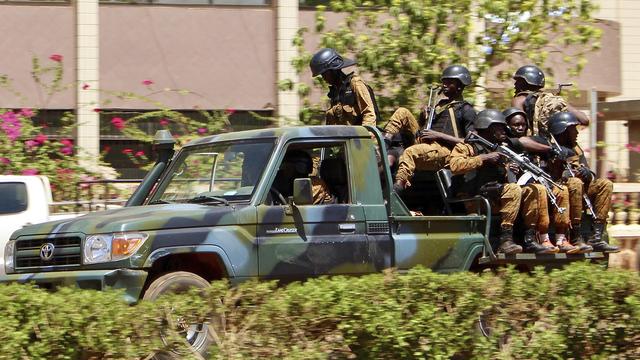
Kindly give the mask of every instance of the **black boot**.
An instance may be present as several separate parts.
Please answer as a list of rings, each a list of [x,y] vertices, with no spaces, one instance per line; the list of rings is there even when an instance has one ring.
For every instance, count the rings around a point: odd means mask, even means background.
[[[553,248],[549,248],[538,243],[535,238],[535,229],[527,229],[524,236],[523,241],[523,247],[525,252],[530,253],[541,254],[545,254],[556,253],[557,249]]]
[[[582,254],[589,253],[593,251],[593,247],[585,243],[583,239],[582,235],[580,231],[580,224],[576,224],[572,226],[571,232],[570,243],[579,249],[578,253]]]
[[[513,242],[513,230],[512,226],[504,225],[501,227],[500,240],[500,245],[497,250],[497,253],[501,253],[507,255],[517,254],[522,252],[522,246],[518,245]]]
[[[596,221],[593,225],[593,233],[587,242],[588,245],[592,246],[593,250],[594,251],[598,252],[613,253],[621,251],[618,246],[611,245],[602,239],[603,233],[606,226],[606,222]]]

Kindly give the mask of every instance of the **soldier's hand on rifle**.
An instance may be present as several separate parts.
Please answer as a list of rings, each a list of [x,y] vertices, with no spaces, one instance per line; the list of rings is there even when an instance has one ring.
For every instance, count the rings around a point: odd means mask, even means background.
[[[576,175],[585,183],[586,183],[590,182],[593,178],[593,174],[587,167],[583,166],[582,166],[577,169],[577,171]]]
[[[440,140],[442,138],[441,133],[436,131],[430,130],[422,130],[420,133],[420,141],[423,142],[431,142]]]
[[[427,125],[428,120],[431,109],[431,107],[427,106],[423,106],[419,114],[419,123]]]
[[[575,155],[575,152],[568,148],[563,146],[559,146],[561,147],[553,147],[551,150],[552,157],[553,157],[562,161],[564,161],[568,158]]]
[[[496,165],[501,161],[501,157],[499,153],[497,152],[490,152],[492,153],[484,154],[480,154],[479,157],[482,160],[483,164],[487,164]]]
[[[521,168],[516,164],[512,162],[510,162],[507,164],[507,168],[516,176],[520,176],[520,175],[522,172]]]

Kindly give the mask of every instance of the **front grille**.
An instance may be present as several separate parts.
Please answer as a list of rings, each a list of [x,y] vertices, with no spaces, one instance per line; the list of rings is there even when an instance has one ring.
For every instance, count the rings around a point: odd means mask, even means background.
[[[16,270],[22,269],[55,266],[76,266],[81,264],[81,237],[57,237],[59,238],[41,239],[36,239],[20,240],[16,242],[15,258]],[[50,242],[54,246],[53,257],[49,260],[43,260],[40,255],[42,246]]]

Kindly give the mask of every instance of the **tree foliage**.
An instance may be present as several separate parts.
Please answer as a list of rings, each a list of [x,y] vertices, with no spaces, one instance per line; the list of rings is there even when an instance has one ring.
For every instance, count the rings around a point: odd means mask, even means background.
[[[508,80],[514,69],[523,64],[513,62],[527,60],[541,66],[553,51],[571,53],[563,59],[569,62],[571,73],[575,74],[584,68],[584,53],[599,47],[600,30],[594,26],[592,15],[596,5],[590,0],[396,0],[332,0],[328,6],[316,6],[315,31],[319,36],[319,47],[332,47],[344,54],[352,54],[358,61],[359,72],[364,74],[376,93],[379,105],[388,113],[399,106],[417,107],[425,101],[425,90],[431,84],[438,81],[442,70],[447,66],[456,63],[464,64],[472,71],[474,79],[487,75],[491,67],[507,61],[509,70],[498,74],[500,80]],[[295,42],[300,54],[293,62],[300,74],[306,70],[312,54],[305,48],[304,35],[309,29],[301,29]],[[297,90],[304,98],[303,122],[309,122],[318,105],[309,102],[310,87],[302,83]],[[327,28],[327,12],[336,12],[345,17],[336,28]],[[473,99],[473,93],[485,90],[476,82],[467,97]],[[318,80],[313,80],[316,86],[320,84]]]

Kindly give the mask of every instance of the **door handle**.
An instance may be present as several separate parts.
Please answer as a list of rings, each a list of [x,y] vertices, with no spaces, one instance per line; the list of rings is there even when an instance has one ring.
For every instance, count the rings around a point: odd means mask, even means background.
[[[351,223],[348,223],[344,224],[339,224],[339,227],[340,233],[355,233],[356,231],[356,224]]]

